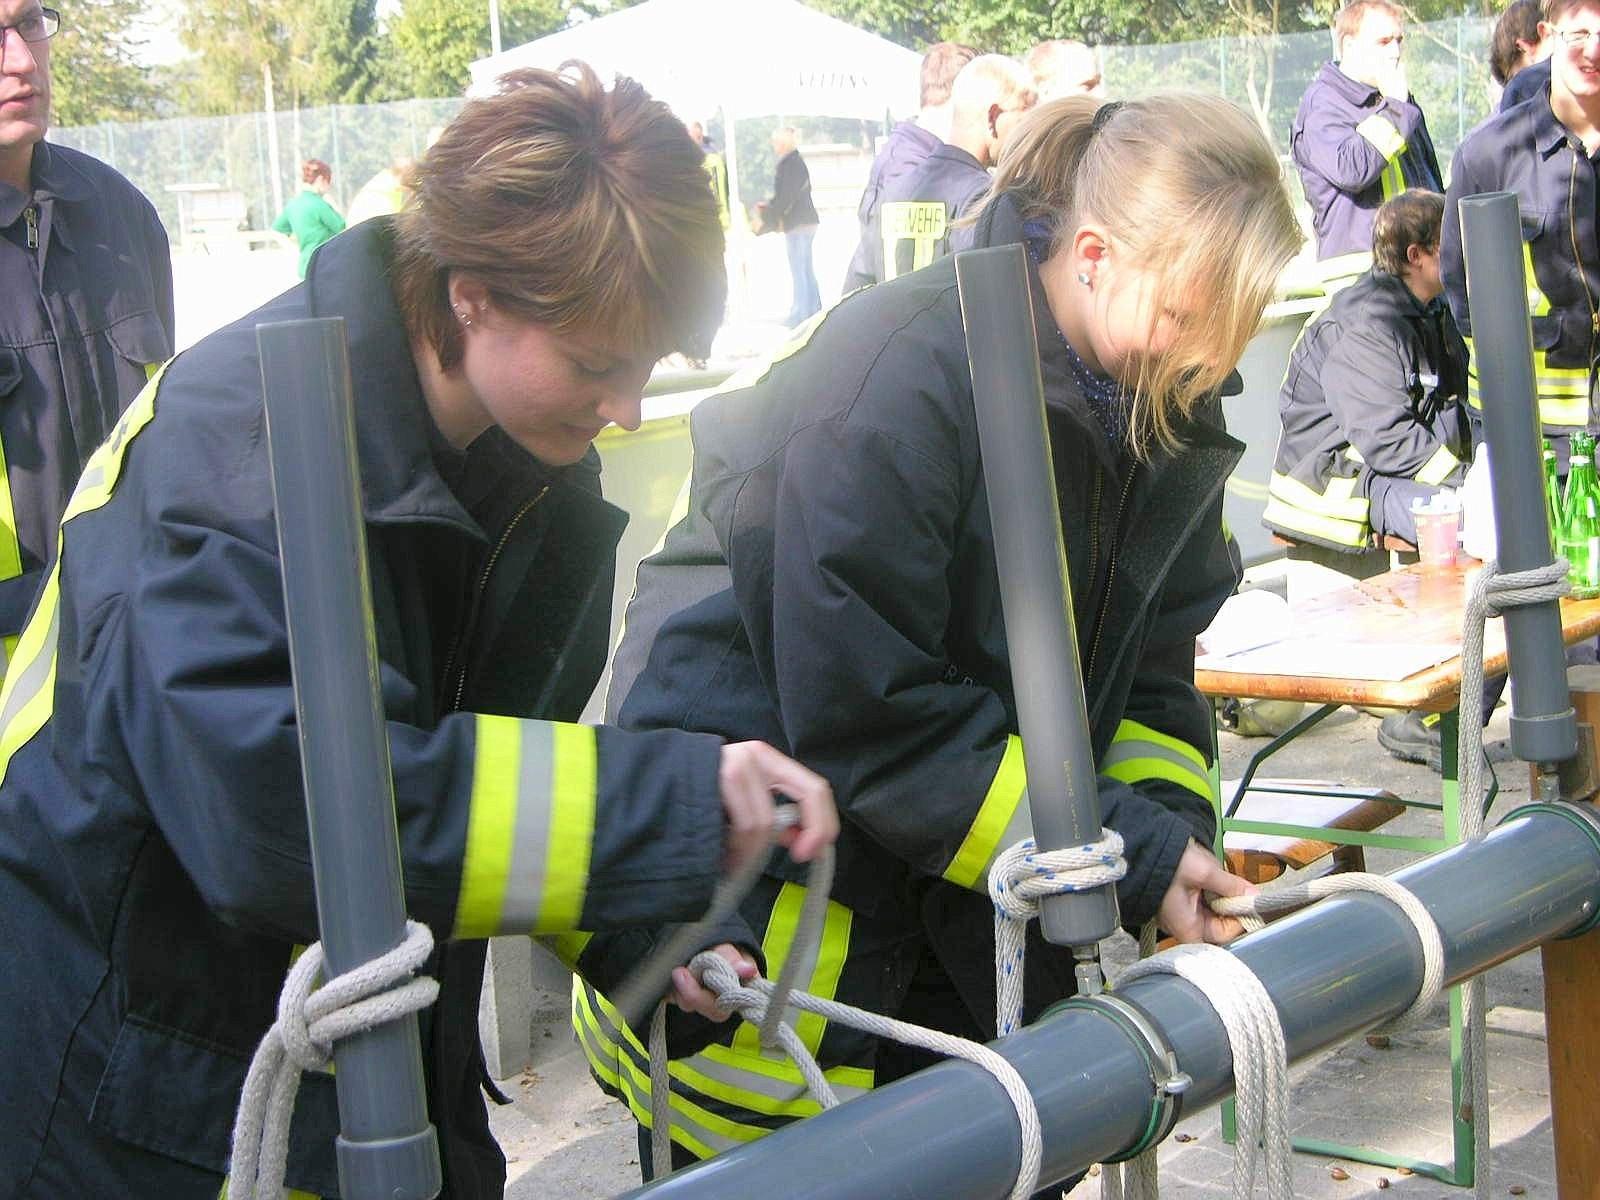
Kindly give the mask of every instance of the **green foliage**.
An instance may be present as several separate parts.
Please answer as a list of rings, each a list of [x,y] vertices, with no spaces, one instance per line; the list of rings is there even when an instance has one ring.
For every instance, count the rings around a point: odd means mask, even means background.
[[[157,93],[148,73],[137,61],[142,43],[133,29],[144,8],[143,0],[78,0],[64,12],[63,28],[50,44],[52,91],[52,119],[55,124],[69,126],[149,117]]]

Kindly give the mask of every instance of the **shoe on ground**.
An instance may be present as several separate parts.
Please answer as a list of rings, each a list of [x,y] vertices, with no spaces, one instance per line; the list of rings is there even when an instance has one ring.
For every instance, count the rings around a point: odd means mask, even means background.
[[[1385,717],[1380,723],[1377,735],[1379,743],[1392,755],[1404,761],[1425,764],[1436,773],[1442,773],[1442,744],[1439,726],[1440,714],[1420,714],[1408,712]]]

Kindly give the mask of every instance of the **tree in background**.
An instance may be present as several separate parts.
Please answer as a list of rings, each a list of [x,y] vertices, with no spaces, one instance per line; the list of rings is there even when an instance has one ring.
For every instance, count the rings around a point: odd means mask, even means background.
[[[73,126],[119,120],[146,119],[154,114],[157,92],[148,71],[137,62],[142,43],[136,27],[146,7],[142,0],[76,0],[63,14],[63,29],[51,45],[52,122],[59,126]]]
[[[491,48],[488,8],[484,0],[404,0],[399,16],[389,25],[401,88],[407,95],[429,97],[461,95],[470,80],[469,64],[489,54]],[[503,46],[514,46],[561,29],[568,25],[570,5],[563,0],[501,0],[499,7]]]

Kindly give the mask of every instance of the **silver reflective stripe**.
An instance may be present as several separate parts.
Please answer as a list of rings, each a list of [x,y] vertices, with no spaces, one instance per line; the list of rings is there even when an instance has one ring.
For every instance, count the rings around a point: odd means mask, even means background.
[[[553,729],[547,722],[526,721],[521,724],[521,742],[514,830],[500,925],[507,929],[536,928],[544,895],[552,807]]]
[[[1034,836],[1028,792],[1024,789],[1015,808],[984,866],[977,885],[978,889],[987,895],[987,882],[989,871],[996,859],[1018,842]]]
[[[763,1072],[745,1070],[702,1053],[697,1054],[679,1061],[682,1065],[720,1084],[759,1095],[780,1103],[789,1103],[807,1098],[811,1094],[802,1079],[784,1080]],[[866,1094],[870,1089],[840,1084],[830,1078],[830,1084],[842,1100]]]
[[[51,604],[49,621],[44,638],[36,654],[15,678],[10,694],[0,715],[0,730],[9,729],[21,710],[41,692],[56,661],[59,627],[60,601]]]
[[[1192,759],[1162,744],[1133,737],[1115,740],[1101,762],[1099,770],[1103,773],[1124,762],[1136,759],[1159,759],[1178,767],[1201,780],[1208,780],[1206,773],[1195,765]]]

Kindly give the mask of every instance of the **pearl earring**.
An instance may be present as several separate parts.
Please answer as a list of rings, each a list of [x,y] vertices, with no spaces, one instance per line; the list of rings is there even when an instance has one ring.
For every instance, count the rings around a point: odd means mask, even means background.
[[[1079,272],[1076,276],[1077,281],[1084,286],[1091,286],[1091,276],[1086,272]]]

